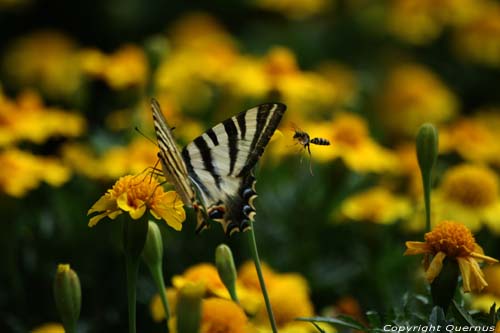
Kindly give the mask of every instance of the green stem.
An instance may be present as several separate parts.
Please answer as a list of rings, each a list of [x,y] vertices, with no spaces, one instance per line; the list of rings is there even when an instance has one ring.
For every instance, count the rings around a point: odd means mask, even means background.
[[[249,237],[250,247],[252,254],[255,266],[259,280],[260,286],[263,294],[270,323],[273,333],[277,333],[278,332],[277,328],[276,323],[272,309],[264,279],[262,272],[261,265],[259,257],[253,225],[253,221],[250,221],[250,229],[248,233]]]
[[[140,256],[145,244],[148,228],[148,224],[147,215],[138,220],[131,220],[125,219],[123,227],[124,232],[123,235],[124,247],[126,266],[127,286],[128,304],[129,328],[129,333],[136,333],[136,289],[138,270],[139,270]]]
[[[430,205],[431,183],[431,173],[429,172],[422,172],[422,176],[423,184],[424,195],[426,223],[426,232],[430,232],[431,230],[431,209]]]
[[[167,333],[169,332],[168,324],[170,317],[170,309],[164,283],[163,274],[160,266],[155,266],[154,268],[150,266],[151,270],[151,273],[159,293],[161,299],[165,314]]]
[[[139,261],[129,257],[127,257],[126,262],[127,285],[128,303],[129,332],[130,333],[136,333],[136,285],[139,265]]]

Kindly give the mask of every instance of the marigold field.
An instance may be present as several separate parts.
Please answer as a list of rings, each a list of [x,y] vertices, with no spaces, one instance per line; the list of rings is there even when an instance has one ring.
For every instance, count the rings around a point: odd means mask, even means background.
[[[244,333],[385,332],[442,325],[442,332],[461,331],[466,326],[480,332],[500,332],[500,314],[494,304],[500,304],[500,219],[500,0],[369,0],[124,1],[0,0],[0,332],[71,333],[111,332]],[[241,172],[244,185],[230,200],[217,202],[217,209],[190,204],[163,167],[150,104],[155,98],[180,149],[223,120],[263,103],[283,103],[287,110],[264,144],[265,150],[254,170],[256,184],[253,192],[250,172]],[[227,156],[198,157],[219,187],[218,169],[233,170],[245,148],[233,150],[227,121],[222,130],[204,134],[203,143],[226,144]],[[244,117],[233,121],[235,140],[274,124],[270,117],[259,123]],[[209,221],[206,229],[199,217],[208,214],[214,219],[245,203],[239,232],[229,221]],[[199,193],[204,184],[184,178]],[[272,115],[282,104],[266,104]]]

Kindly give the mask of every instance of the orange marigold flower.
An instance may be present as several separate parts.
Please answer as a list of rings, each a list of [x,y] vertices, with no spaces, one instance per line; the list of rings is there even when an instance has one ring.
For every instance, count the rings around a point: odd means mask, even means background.
[[[242,308],[232,301],[218,298],[209,298],[202,301],[202,319],[200,333],[211,333],[215,332],[222,333],[247,333],[246,329],[248,320]]]
[[[87,215],[98,212],[100,213],[91,218],[88,225],[92,227],[105,217],[113,219],[125,212],[129,213],[132,219],[140,219],[148,209],[155,218],[165,220],[167,224],[176,230],[181,230],[184,221],[186,217],[182,201],[175,191],[171,191],[165,192],[157,180],[153,178],[146,180],[140,175],[133,176],[127,175],[119,179],[112,188],[93,205]]]
[[[408,241],[406,244],[407,249],[404,254],[409,255],[424,254],[424,264],[426,272],[426,278],[430,284],[440,273],[443,266],[443,262],[446,257],[457,261],[462,276],[464,292],[480,291],[488,285],[479,266],[479,262],[484,261],[488,263],[495,263],[499,261],[489,256],[484,255],[480,246],[476,244],[475,239],[471,232],[465,225],[451,221],[443,221],[435,227],[432,231],[425,234],[425,242]],[[430,262],[431,255],[433,258]]]

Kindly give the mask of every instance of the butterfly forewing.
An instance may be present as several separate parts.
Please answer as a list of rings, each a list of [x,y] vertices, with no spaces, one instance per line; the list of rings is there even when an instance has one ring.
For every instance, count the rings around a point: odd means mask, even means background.
[[[154,99],[152,99],[151,104],[155,129],[160,150],[158,156],[161,162],[164,175],[174,186],[177,192],[186,206],[191,206],[195,200],[195,193],[190,183],[189,182],[187,170],[174,139],[170,128],[163,115],[159,103]]]

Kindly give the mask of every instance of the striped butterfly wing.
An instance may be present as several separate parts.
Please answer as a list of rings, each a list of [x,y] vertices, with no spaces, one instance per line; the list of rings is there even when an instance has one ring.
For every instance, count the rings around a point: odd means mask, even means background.
[[[254,219],[255,211],[253,201],[257,196],[254,188],[255,180],[252,171],[276,129],[286,109],[285,104],[275,103],[268,103],[255,107],[226,120],[207,131],[187,145],[181,153],[190,179],[196,189],[209,217],[214,220],[221,223],[226,233],[230,235],[237,231],[243,231],[250,227],[249,221]],[[200,221],[197,230],[203,229],[206,225],[205,221]]]
[[[151,103],[154,125],[160,150],[158,153],[158,157],[161,162],[164,175],[173,186],[185,205],[191,207],[196,201],[195,192],[189,180],[188,172],[179,150],[173,137],[171,129],[161,111],[159,103],[155,99],[151,99]]]

